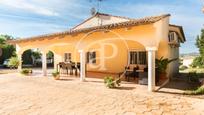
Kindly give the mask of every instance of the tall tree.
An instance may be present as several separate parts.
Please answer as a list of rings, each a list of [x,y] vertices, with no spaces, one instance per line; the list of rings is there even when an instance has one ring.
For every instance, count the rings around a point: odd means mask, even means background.
[[[203,68],[204,67],[203,63],[204,65],[204,29],[201,29],[201,34],[197,36],[196,40],[196,44],[195,44],[199,50],[200,55],[198,57],[194,58],[194,59],[191,65],[192,67],[196,67]]]
[[[201,30],[201,35],[199,36],[198,34],[196,41],[196,46],[198,47],[200,54],[200,55],[204,60],[204,29]]]
[[[2,64],[5,59],[9,59],[12,55],[13,57],[13,55],[15,51],[15,47],[12,45],[7,44],[6,41],[7,40],[15,39],[11,36],[7,35],[0,35],[0,55],[1,53],[0,58],[0,64]]]

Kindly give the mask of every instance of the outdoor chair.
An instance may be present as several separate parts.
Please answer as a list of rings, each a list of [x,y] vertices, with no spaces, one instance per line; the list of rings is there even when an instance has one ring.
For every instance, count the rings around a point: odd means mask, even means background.
[[[70,63],[67,63],[66,65],[69,72],[70,70],[70,75],[73,75],[73,71],[72,64]]]
[[[77,68],[80,72],[80,62],[77,62]]]
[[[139,75],[139,84],[142,85],[147,85],[148,83],[148,68],[146,68],[148,67],[144,68],[144,72],[140,72]],[[155,80],[156,86],[159,82],[160,78],[159,77],[158,70],[159,69],[155,68]]]
[[[77,76],[77,70],[76,63],[75,62],[71,62],[72,70],[76,71],[75,72],[75,76]]]
[[[125,77],[126,79],[129,82],[130,77],[133,77],[135,81],[136,77],[139,77],[139,72],[136,71],[139,70],[139,67],[135,67],[133,68],[133,71],[127,71],[127,68],[125,72]],[[128,68],[128,67],[127,67]]]
[[[60,73],[64,73],[65,70],[68,75],[68,70],[66,64],[64,62],[60,62],[59,65],[60,69]],[[61,70],[62,70],[62,71],[61,72]]]
[[[140,72],[139,75],[139,84],[142,85],[147,85],[148,83],[148,69],[149,68],[145,67],[143,72]]]

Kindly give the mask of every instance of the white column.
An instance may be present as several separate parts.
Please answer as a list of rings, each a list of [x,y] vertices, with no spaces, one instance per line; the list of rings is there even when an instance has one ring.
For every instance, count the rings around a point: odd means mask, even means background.
[[[155,47],[147,47],[146,49],[148,52],[148,91],[152,91],[151,92],[155,90],[155,51],[158,49]]]
[[[86,54],[84,50],[79,50],[80,56],[80,81],[85,81],[86,71],[85,73],[86,69]]]
[[[22,52],[20,47],[17,43],[16,45],[16,49],[17,57],[19,61],[18,69],[19,73],[22,69],[22,56],[23,52]]]
[[[22,69],[22,53],[18,53],[17,55],[19,62],[18,69],[19,73]]]
[[[57,68],[57,63],[58,65],[57,59],[57,55],[58,54],[54,53],[54,61],[53,59],[54,63],[54,69],[56,72]]]
[[[47,53],[46,52],[42,52],[42,67],[43,75],[46,76],[47,76],[47,62],[46,55]]]

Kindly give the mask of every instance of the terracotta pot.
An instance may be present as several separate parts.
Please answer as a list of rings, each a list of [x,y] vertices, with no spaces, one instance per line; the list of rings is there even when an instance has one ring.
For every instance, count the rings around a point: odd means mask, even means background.
[[[166,78],[166,73],[160,73],[159,75],[159,79],[166,79],[167,77]]]
[[[55,80],[59,80],[60,79],[60,75],[56,75],[58,76],[53,76]]]

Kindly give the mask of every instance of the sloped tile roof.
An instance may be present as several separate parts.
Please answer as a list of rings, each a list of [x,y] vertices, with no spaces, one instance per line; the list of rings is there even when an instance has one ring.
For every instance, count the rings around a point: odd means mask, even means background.
[[[183,29],[183,27],[178,25],[170,24],[168,25],[174,27],[180,28],[179,29],[181,33],[183,38],[183,42],[187,41],[186,40],[185,35]]]
[[[85,23],[93,18],[97,16],[107,16],[119,18],[129,20],[127,21],[133,20],[134,20],[134,19],[122,16],[117,16],[109,14],[108,14],[97,12],[96,14],[85,20],[79,24],[72,28],[72,30],[76,29],[77,27]]]

